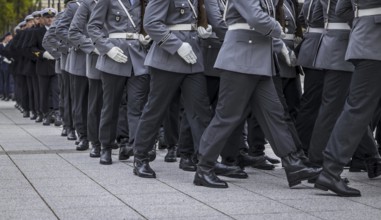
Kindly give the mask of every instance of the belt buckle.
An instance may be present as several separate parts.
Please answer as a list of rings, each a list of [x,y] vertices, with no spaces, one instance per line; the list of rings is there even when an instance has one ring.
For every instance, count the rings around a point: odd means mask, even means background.
[[[126,39],[133,39],[133,33],[126,33]]]
[[[191,30],[193,31],[197,30],[197,24],[191,24]]]

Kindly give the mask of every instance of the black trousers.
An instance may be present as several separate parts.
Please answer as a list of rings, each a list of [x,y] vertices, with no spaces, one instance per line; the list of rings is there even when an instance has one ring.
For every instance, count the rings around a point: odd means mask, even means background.
[[[191,138],[189,139],[184,140],[184,137],[181,141],[179,138],[180,126],[180,115],[182,103],[181,102],[181,93],[179,89],[173,100],[168,107],[167,111],[166,111],[162,125],[163,125],[164,133],[164,140],[168,147],[172,147],[176,145],[178,145],[179,152],[183,151],[184,148],[189,148],[187,144],[191,144],[191,149],[193,149],[193,142]]]
[[[40,108],[39,101],[39,90],[38,79],[37,75],[26,76],[28,90],[29,106],[30,110],[36,113],[38,113]]]
[[[121,102],[120,102],[118,119],[117,126],[117,136],[116,138],[118,142],[122,140],[120,139],[129,139],[129,135],[127,109],[127,87],[125,83],[123,90],[123,93]]]
[[[30,111],[29,104],[29,96],[27,82],[27,77],[24,75],[18,75],[17,79],[18,77],[17,83],[20,93],[19,92],[20,97],[21,105],[25,112],[26,111]]]
[[[65,127],[66,128],[70,130],[74,130],[73,111],[71,92],[70,74],[62,69],[61,78],[62,76],[62,89],[63,93],[61,93],[61,96],[63,100],[64,105],[63,114],[63,123]]]
[[[322,164],[323,160],[323,151],[326,147],[327,143],[337,119],[342,111],[346,98],[348,94],[350,84],[352,76],[351,72],[338,71],[332,70],[324,70],[324,82],[323,87],[322,100],[318,115],[315,124],[311,138],[310,145],[308,153],[309,159],[314,163],[318,164]]]
[[[253,75],[239,73],[228,71],[222,71],[220,81],[219,99],[216,110],[216,114],[202,136],[199,149],[200,157],[199,166],[210,167],[217,159],[223,148],[232,134],[237,128],[247,117],[249,113],[246,109],[250,108],[253,114],[257,117],[258,121],[270,143],[276,155],[280,157],[283,157],[296,150],[294,146],[294,142],[284,119],[284,109],[276,92],[274,84],[271,77]]]
[[[63,77],[62,73],[58,74],[57,73],[58,79],[59,95],[59,112],[61,117],[65,116],[64,115],[65,108],[64,101],[64,88]],[[67,127],[64,120],[62,120],[63,122],[63,127],[65,128]]]
[[[75,95],[71,96],[73,97],[72,103],[73,101],[74,111],[73,117],[74,119],[74,128],[76,129],[79,139],[79,140],[83,140],[87,139],[87,123],[88,103],[89,87],[88,82],[88,78],[85,76],[80,76],[71,74],[70,76],[71,78],[70,82],[72,83],[73,87],[71,87],[75,90],[70,91]]]
[[[248,143],[251,153],[257,156],[261,156],[266,154],[264,152],[265,150],[265,146],[263,145],[267,144],[266,140],[265,139],[265,135],[258,122],[255,116],[256,115],[251,114],[247,119],[247,123],[248,127],[247,132],[247,139]]]
[[[103,97],[102,82],[101,80],[93,79],[88,79],[89,90],[88,91],[88,104],[87,125],[87,129],[88,139],[91,143],[95,144],[99,144],[99,128],[101,113],[103,102]]]
[[[103,92],[103,104],[101,114],[99,133],[99,139],[103,148],[110,148],[115,144],[119,111],[125,85],[127,82],[127,108],[129,132],[129,141],[134,140],[136,129],[142,110],[147,99],[147,94],[149,90],[149,83],[150,79],[149,75],[125,77],[102,72],[101,76]],[[154,133],[155,135],[158,128]]]
[[[2,64],[0,67],[1,78],[2,85],[0,85],[0,88],[2,88],[2,95],[6,97],[9,97],[10,93],[10,80],[9,65],[7,64]]]
[[[201,136],[210,120],[211,112],[209,106],[209,102],[206,90],[206,81],[203,73],[187,74],[170,72],[152,68],[151,71],[151,77],[150,92],[148,96],[148,100],[138,125],[134,147],[136,157],[146,157],[148,152],[154,143],[157,131],[158,131],[168,107],[172,101],[178,90],[180,88],[187,119],[190,125],[194,144],[198,145]]]
[[[363,138],[371,121],[375,111],[381,99],[381,88],[380,84],[381,80],[381,76],[380,72],[381,66],[381,61],[367,60],[355,60],[353,62],[355,66],[355,70],[353,74],[349,89],[349,95],[345,102],[343,110],[338,118],[331,135],[328,141],[327,146],[324,151],[324,161],[329,161],[339,165],[342,169],[348,162],[359,145],[360,142]]]
[[[45,76],[38,75],[39,88],[40,100],[40,112],[45,115],[49,113],[50,109],[51,108],[55,110],[58,110],[59,102],[59,96],[58,79],[57,75],[53,75]]]
[[[308,152],[311,139],[312,133],[319,110],[321,104],[323,87],[324,79],[324,74],[322,70],[304,68],[305,75],[304,82],[304,91],[300,100],[299,108],[298,113],[296,119],[295,126],[299,135],[302,145],[303,151]]]

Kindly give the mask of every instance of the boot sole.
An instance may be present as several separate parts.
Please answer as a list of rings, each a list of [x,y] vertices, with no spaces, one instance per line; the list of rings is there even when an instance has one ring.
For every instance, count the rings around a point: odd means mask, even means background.
[[[197,170],[196,166],[193,170],[193,168],[186,168],[179,166],[179,168],[185,171],[191,172],[195,172]]]
[[[318,177],[320,173],[317,174],[313,176],[307,176],[291,182],[289,182],[289,186],[290,188],[297,185],[301,184],[302,181],[316,178]]]
[[[99,155],[91,155],[90,153],[90,157],[93,158],[99,158],[100,157],[100,153]]]
[[[164,161],[169,163],[176,162],[177,161],[176,157],[175,159],[164,159]]]
[[[139,174],[134,168],[133,171],[134,175],[135,175],[142,178],[156,178],[156,177],[155,173],[154,175],[147,176],[149,175],[145,175]]]
[[[104,161],[100,161],[100,164],[105,165],[111,165],[112,163],[112,161],[108,162]]]

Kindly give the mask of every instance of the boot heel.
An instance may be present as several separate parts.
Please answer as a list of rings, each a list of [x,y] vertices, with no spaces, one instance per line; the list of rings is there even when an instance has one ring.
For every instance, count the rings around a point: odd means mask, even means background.
[[[290,188],[299,184],[301,184],[301,181],[295,181],[293,182],[289,182],[289,186]]]
[[[328,187],[327,189],[326,187],[319,184],[317,184],[315,183],[314,187],[321,190],[326,191],[328,191]]]

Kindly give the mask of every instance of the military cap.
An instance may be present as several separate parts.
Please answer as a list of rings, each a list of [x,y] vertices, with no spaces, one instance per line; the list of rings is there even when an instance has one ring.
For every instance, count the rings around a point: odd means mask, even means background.
[[[35,18],[31,15],[27,15],[29,16],[26,16],[24,20],[26,21],[26,22],[34,19]]]
[[[34,11],[32,14],[33,17],[41,17],[41,11]]]
[[[23,21],[19,23],[19,26],[20,28],[25,26],[27,24],[25,23],[27,22]]]
[[[57,13],[56,9],[52,8],[46,8],[41,11],[41,15],[44,17],[54,17]]]

